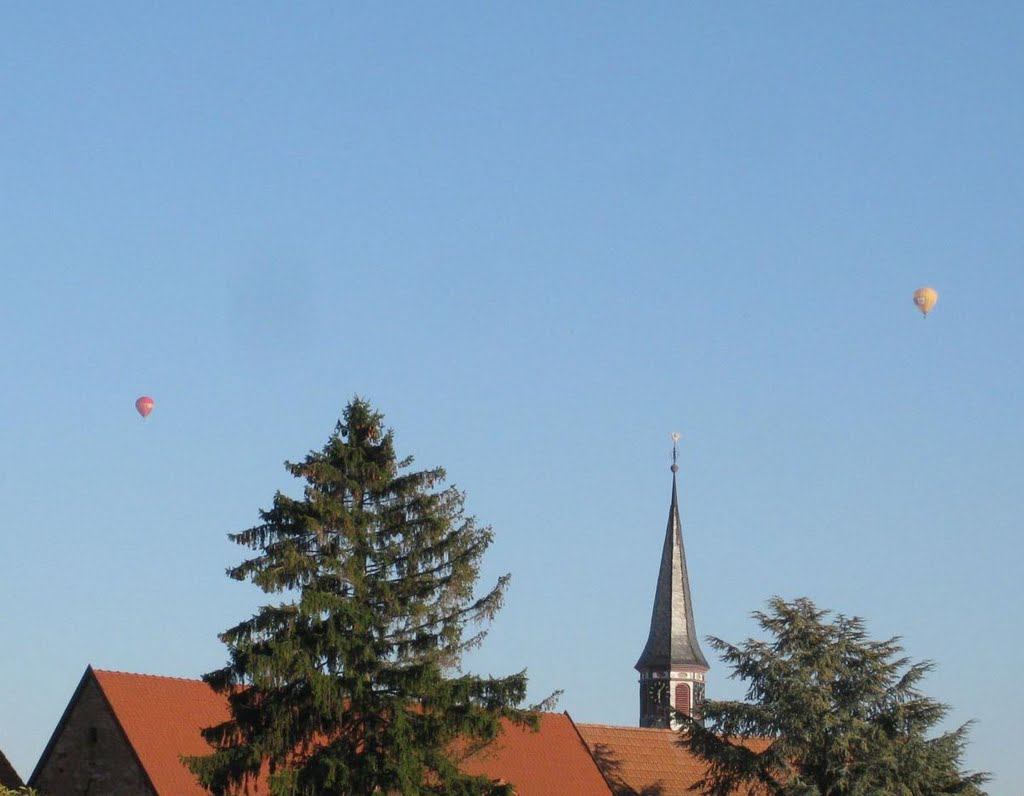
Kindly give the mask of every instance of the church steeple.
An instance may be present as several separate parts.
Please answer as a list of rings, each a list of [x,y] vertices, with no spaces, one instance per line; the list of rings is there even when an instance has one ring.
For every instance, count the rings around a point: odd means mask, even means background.
[[[635,667],[640,672],[640,727],[670,727],[671,706],[681,713],[700,719],[704,697],[705,673],[710,669],[700,648],[695,625],[677,500],[677,448],[674,443],[673,454],[671,500],[647,643]],[[680,435],[672,434],[675,444]]]

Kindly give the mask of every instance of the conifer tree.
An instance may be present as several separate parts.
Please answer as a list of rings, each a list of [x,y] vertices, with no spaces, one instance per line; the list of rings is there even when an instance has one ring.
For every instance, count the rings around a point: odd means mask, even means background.
[[[769,611],[752,614],[772,639],[768,641],[749,639],[737,647],[713,636],[707,640],[733,668],[733,676],[748,682],[746,701],[705,701],[704,726],[683,716],[680,743],[707,763],[706,775],[695,787],[708,796],[734,794],[741,786],[753,794],[775,796],[933,796],[944,793],[977,796],[988,775],[960,770],[969,724],[929,737],[948,712],[947,706],[922,694],[917,685],[933,666],[930,662],[910,663],[897,639],[870,641],[863,620],[821,610],[805,597],[790,603],[776,597],[768,602]]]
[[[511,793],[511,787],[464,775],[458,768],[458,750],[473,749],[497,737],[501,718],[536,726],[537,714],[519,708],[526,691],[526,672],[500,678],[474,676],[460,670],[461,653],[481,642],[487,625],[501,606],[509,575],[505,575],[482,597],[473,596],[481,559],[492,540],[492,532],[464,513],[464,497],[454,486],[443,487],[444,469],[410,470],[412,459],[397,460],[391,431],[382,429],[382,415],[358,397],[349,404],[324,448],[285,468],[306,482],[302,500],[278,492],[257,526],[229,537],[257,554],[227,572],[233,579],[250,581],[279,599],[220,635],[229,650],[229,664],[203,678],[230,701],[231,719],[203,732],[214,754],[185,760],[202,783],[218,796],[233,793],[260,775],[269,776],[272,796],[365,796],[372,793],[487,795]]]

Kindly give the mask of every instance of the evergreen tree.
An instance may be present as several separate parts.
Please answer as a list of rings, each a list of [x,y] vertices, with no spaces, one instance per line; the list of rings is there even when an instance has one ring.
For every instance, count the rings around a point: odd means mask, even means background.
[[[272,796],[368,795],[374,793],[478,795],[511,793],[511,787],[467,776],[458,769],[458,754],[492,741],[500,731],[500,718],[536,726],[537,714],[517,707],[525,697],[526,672],[502,678],[486,678],[460,672],[461,654],[482,641],[486,626],[501,606],[509,575],[504,575],[484,597],[473,597],[481,560],[493,536],[463,512],[464,496],[454,487],[442,488],[444,469],[410,470],[412,459],[396,460],[392,431],[382,431],[382,416],[358,397],[351,402],[323,449],[285,467],[306,483],[301,501],[277,492],[270,510],[261,511],[261,524],[228,538],[258,553],[227,572],[233,579],[250,581],[281,600],[221,634],[229,652],[229,664],[203,678],[230,701],[231,719],[203,732],[214,754],[185,760],[204,785],[220,796],[255,780],[261,770],[270,778]]]
[[[789,603],[777,597],[769,601],[769,611],[753,613],[772,641],[748,640],[738,647],[713,637],[707,640],[733,668],[733,676],[748,682],[746,701],[705,701],[703,726],[682,716],[681,744],[708,763],[705,777],[696,785],[705,795],[727,796],[743,785],[752,793],[785,796],[926,796],[937,794],[977,795],[989,775],[960,770],[969,724],[929,738],[949,708],[919,692],[918,683],[932,667],[931,662],[912,663],[902,655],[898,637],[883,641],[868,640],[863,620],[819,609],[805,597]]]

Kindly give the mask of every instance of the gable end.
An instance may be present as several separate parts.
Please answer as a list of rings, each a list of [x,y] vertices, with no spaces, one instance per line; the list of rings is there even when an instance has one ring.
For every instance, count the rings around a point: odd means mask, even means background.
[[[47,794],[94,796],[157,796],[156,791],[128,740],[90,665],[84,674],[29,780],[29,785]]]

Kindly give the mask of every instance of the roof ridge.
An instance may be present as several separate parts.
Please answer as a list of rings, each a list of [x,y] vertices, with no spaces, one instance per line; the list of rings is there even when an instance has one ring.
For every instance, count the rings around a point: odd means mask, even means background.
[[[608,788],[609,793],[614,793],[614,789],[612,783],[609,779],[597,758],[594,751],[584,737],[580,727],[566,710],[563,714],[570,724],[578,741],[587,753],[594,765],[601,774]]]
[[[94,668],[93,671],[98,674],[108,674],[140,678],[170,680],[201,684],[207,685],[202,679],[165,675],[161,675],[133,672],[129,672],[121,670],[112,670]]]
[[[668,728],[644,727],[640,727],[633,725],[615,725],[603,723],[587,722],[576,722],[574,719],[574,724],[579,727],[590,727],[623,730],[631,732],[636,731],[670,733],[677,734],[676,731]]]

